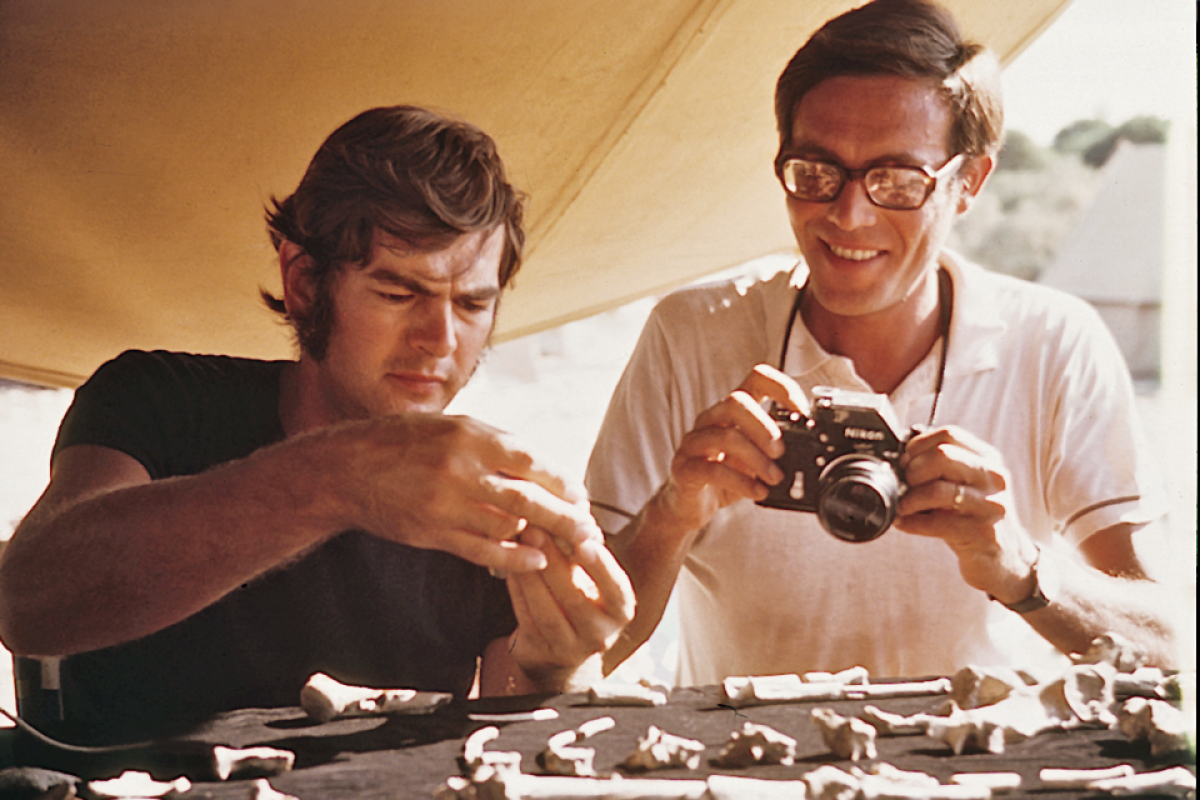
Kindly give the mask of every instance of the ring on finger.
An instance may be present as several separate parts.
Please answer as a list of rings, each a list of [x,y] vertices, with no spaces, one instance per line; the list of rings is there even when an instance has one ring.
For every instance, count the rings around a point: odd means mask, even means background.
[[[958,484],[953,500],[953,506],[955,510],[960,510],[963,502],[966,488],[966,484]]]

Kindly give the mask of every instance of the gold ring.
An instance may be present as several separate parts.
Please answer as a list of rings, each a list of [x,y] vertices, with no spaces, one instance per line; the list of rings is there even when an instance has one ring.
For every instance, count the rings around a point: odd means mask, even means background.
[[[953,506],[956,510],[961,508],[965,493],[966,486],[963,484],[958,484],[958,486],[953,501]]]

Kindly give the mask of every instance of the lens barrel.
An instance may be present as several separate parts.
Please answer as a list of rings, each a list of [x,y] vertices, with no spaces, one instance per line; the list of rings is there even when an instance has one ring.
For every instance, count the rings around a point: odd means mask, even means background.
[[[866,542],[878,538],[890,527],[894,519],[901,488],[900,481],[892,465],[882,459],[863,455],[847,455],[830,462],[820,477],[817,511],[822,526],[833,536],[848,542]]]

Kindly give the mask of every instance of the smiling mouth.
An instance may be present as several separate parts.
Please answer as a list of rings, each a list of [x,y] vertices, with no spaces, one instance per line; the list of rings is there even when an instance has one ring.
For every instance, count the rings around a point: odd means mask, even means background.
[[[836,256],[843,259],[853,261],[865,261],[873,258],[881,254],[883,250],[853,249],[847,248],[828,243],[827,245],[832,253]]]

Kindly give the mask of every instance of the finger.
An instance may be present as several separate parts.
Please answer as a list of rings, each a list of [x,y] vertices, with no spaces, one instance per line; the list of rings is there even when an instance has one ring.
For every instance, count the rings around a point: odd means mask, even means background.
[[[496,475],[488,475],[482,481],[487,490],[487,502],[514,519],[525,519],[527,524],[543,528],[552,535],[560,537],[573,546],[589,539],[600,540],[604,536],[599,526],[591,516],[587,505],[572,503],[553,494],[538,484],[529,481]]]
[[[562,569],[561,564],[548,566],[547,570],[541,573],[510,576],[509,581],[518,584],[524,600],[524,618],[520,618],[520,624],[531,626],[530,633],[535,633],[542,649],[559,654],[569,651],[578,638],[576,631],[546,581],[545,576],[550,572],[560,573]]]
[[[515,541],[496,541],[471,532],[450,530],[437,537],[435,547],[470,562],[493,570],[511,573],[537,572],[546,568],[547,564],[546,554],[541,550]]]
[[[594,542],[586,542],[578,548],[575,557],[576,562],[591,579],[599,595],[599,602],[609,615],[622,624],[626,623],[633,618],[636,608],[636,600],[631,581],[616,558],[605,545]]]
[[[709,487],[717,491],[738,497],[760,500],[765,498],[769,492],[768,485],[738,469],[731,468],[728,464],[704,458],[691,458],[681,454],[676,454],[672,461],[671,475],[672,481],[685,491],[699,491]]]
[[[750,478],[773,485],[782,479],[783,474],[771,455],[750,439],[742,429],[723,427],[708,427],[695,430],[686,435],[680,445],[677,455],[683,458],[710,462],[723,465],[727,469],[735,471]],[[782,455],[782,444],[778,443],[778,455]]]
[[[1001,466],[990,461],[987,456],[955,444],[944,444],[913,457],[904,468],[905,481],[911,487],[939,481],[969,485],[983,492],[1001,491],[1007,483]]]
[[[808,415],[811,411],[809,399],[797,383],[783,372],[767,364],[759,364],[754,367],[752,371],[738,388],[744,391],[760,403],[766,399],[793,410]]]
[[[577,558],[583,558],[588,566],[571,562],[555,554],[548,554],[548,568],[538,575],[561,613],[570,626],[580,648],[592,652],[603,648],[613,634],[627,623],[631,612],[631,586],[627,595],[621,595],[619,587],[614,598],[613,575],[598,565],[595,551],[601,548],[590,542],[581,546]],[[601,593],[598,583],[606,583],[607,596]]]
[[[698,415],[693,426],[693,432],[699,433],[707,431],[736,430],[751,444],[772,459],[781,456],[783,451],[781,430],[778,425],[750,394],[737,390],[715,405]]]

